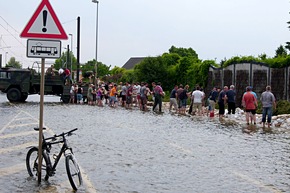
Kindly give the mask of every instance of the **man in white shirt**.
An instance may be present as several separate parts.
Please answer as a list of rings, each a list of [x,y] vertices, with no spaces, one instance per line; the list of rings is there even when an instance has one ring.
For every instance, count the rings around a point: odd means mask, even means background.
[[[200,116],[202,112],[202,101],[204,97],[204,93],[200,91],[200,87],[198,86],[197,86],[195,91],[192,92],[192,97],[193,107],[192,109],[194,110],[192,110],[195,115],[196,113],[196,109],[198,112],[197,114]]]

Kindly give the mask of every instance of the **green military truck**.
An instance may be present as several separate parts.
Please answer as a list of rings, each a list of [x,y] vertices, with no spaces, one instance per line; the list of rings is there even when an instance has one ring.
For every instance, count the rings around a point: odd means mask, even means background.
[[[0,68],[0,91],[7,94],[7,99],[11,102],[23,102],[27,99],[28,95],[35,94],[40,94],[40,84],[41,74],[36,72],[34,69],[27,69],[5,68]],[[45,82],[44,95],[56,95],[61,97],[61,99],[64,103],[68,103],[70,98],[70,91],[71,85],[65,85],[62,77],[58,75],[53,76],[51,75],[45,75]],[[83,94],[86,99],[86,94],[87,86],[83,85],[84,92]]]

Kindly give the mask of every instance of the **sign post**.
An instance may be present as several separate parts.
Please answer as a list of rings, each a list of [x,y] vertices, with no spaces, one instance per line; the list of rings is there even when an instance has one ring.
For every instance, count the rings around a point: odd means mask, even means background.
[[[64,39],[68,39],[67,35],[64,30],[53,9],[51,5],[48,0],[43,0],[40,4],[24,29],[20,35],[20,37],[25,38],[35,38],[33,39],[28,39],[27,44],[27,57],[36,58],[41,58],[41,68],[40,101],[39,126],[39,138],[38,161],[38,183],[41,183],[42,157],[43,123],[43,115],[44,97],[45,75],[44,71],[45,69],[45,58],[60,58],[61,54],[61,42],[56,40]]]
[[[44,78],[45,72],[44,74],[45,62],[45,58],[42,58],[41,61],[41,76],[40,93],[40,106],[39,123],[39,141],[38,158],[38,181],[39,185],[41,182],[41,178],[42,162],[42,152],[43,128],[43,120],[44,96],[45,76]]]

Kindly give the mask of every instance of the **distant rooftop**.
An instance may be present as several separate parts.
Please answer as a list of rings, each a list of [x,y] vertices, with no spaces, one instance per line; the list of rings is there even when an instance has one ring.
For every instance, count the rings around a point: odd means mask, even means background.
[[[128,69],[126,70],[133,69],[135,65],[139,64],[141,62],[146,58],[144,57],[132,57],[121,67],[126,69]]]

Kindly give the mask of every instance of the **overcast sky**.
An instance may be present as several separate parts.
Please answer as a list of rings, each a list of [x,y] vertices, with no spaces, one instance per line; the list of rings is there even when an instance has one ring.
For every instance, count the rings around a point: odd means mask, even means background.
[[[290,20],[290,5],[289,0],[165,0],[99,0],[99,17],[98,60],[109,66],[121,66],[131,57],[137,57],[156,56],[168,51],[171,46],[193,48],[202,60],[215,59],[219,63],[222,59],[237,56],[251,55],[256,56],[263,53],[273,57],[278,46],[290,40],[290,33],[286,22]],[[33,62],[40,59],[26,58],[26,39],[18,37],[42,0],[1,0],[0,25],[0,54],[3,54],[3,62],[13,56],[26,67],[31,66]],[[76,56],[76,17],[81,16],[81,64],[95,58],[96,10],[96,4],[89,0],[49,0],[67,34],[73,34],[73,50]],[[71,43],[70,37],[62,42],[63,47]]]

